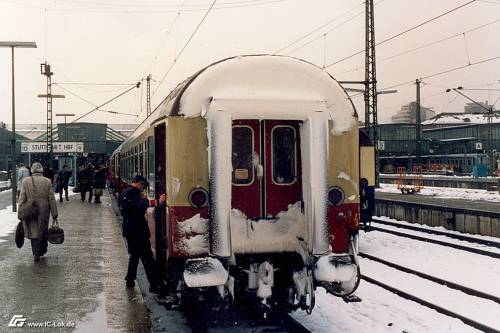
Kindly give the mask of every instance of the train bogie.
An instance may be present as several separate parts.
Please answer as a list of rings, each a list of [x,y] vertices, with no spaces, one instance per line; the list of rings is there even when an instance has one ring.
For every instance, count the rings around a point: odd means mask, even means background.
[[[184,297],[218,295],[217,308],[228,302],[251,303],[259,307],[311,311],[314,306],[314,293],[317,286],[328,286],[330,291],[339,296],[345,296],[353,292],[359,283],[360,273],[357,257],[357,235],[360,218],[360,155],[366,157],[360,148],[356,113],[348,97],[338,83],[324,71],[308,63],[292,58],[273,56],[248,56],[228,59],[207,67],[178,86],[115,155],[115,165],[126,163],[125,167],[114,166],[125,177],[131,174],[129,164],[148,160],[147,176],[154,179],[153,195],[167,194],[167,210],[155,220],[157,252],[163,255],[168,279]],[[154,142],[154,151],[149,144],[147,152],[154,157],[141,159],[135,155],[138,139],[151,144],[151,138]]]

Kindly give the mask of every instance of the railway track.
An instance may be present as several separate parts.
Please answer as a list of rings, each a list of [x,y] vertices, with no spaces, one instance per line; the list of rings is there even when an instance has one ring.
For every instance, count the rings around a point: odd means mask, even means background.
[[[425,242],[436,244],[461,250],[482,255],[487,256],[498,259],[500,259],[500,252],[494,252],[468,246],[463,245],[430,238],[412,234],[402,231],[398,231],[390,229],[387,229],[371,225],[368,230],[372,230],[392,234],[398,236],[412,239]],[[429,233],[427,229],[423,232]],[[473,238],[477,240],[477,238],[471,237]],[[417,231],[422,231],[420,230],[414,230]],[[448,236],[447,234],[443,236]]]
[[[283,332],[310,333],[311,331],[287,314],[272,314],[267,318],[263,318],[257,314],[235,310],[230,310],[229,313],[225,314],[224,318],[210,319],[203,323],[191,321],[190,325],[193,332],[198,332],[215,333],[222,332],[227,333],[228,331],[236,333],[278,333]]]
[[[469,295],[491,300],[499,304],[500,304],[500,297],[499,297],[486,293],[449,281],[421,272],[417,271],[377,257],[375,256],[360,252],[359,255],[364,258],[374,261],[407,273],[413,274],[419,277],[448,287],[454,289],[461,291]]]
[[[380,219],[376,218],[372,218],[372,221],[382,225],[386,225],[403,229],[411,230],[431,234],[445,236],[451,238],[469,242],[493,247],[500,248],[500,242],[491,240],[483,239],[476,237],[459,234],[443,231],[430,229],[416,226],[403,224],[395,222],[387,221]]]
[[[460,320],[466,324],[481,331],[489,333],[500,333],[500,330],[491,327],[467,317],[452,311],[441,306],[425,300],[419,297],[394,287],[372,278],[362,274],[362,279],[372,284],[376,285],[401,297],[418,303],[422,305],[435,310],[441,313],[450,317],[456,318]]]

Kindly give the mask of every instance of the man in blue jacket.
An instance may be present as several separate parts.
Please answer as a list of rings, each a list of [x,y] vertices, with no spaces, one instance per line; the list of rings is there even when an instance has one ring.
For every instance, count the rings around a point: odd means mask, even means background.
[[[150,239],[150,233],[145,216],[147,210],[149,206],[149,202],[144,191],[149,184],[143,176],[138,175],[133,178],[131,185],[123,191],[120,199],[121,209],[121,213],[123,217],[123,235],[127,241],[129,256],[128,272],[125,278],[127,287],[134,288],[138,263],[141,259],[145,270],[147,278],[150,284],[150,292],[161,294],[165,292],[164,284],[162,280],[152,253]],[[160,201],[165,201],[165,196],[161,196]]]

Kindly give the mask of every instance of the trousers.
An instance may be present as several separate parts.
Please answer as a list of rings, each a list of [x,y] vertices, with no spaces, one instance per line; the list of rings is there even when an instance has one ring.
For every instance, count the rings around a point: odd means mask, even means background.
[[[155,287],[160,285],[161,281],[161,277],[151,249],[151,244],[149,239],[139,239],[132,237],[126,237],[127,241],[129,256],[128,271],[125,280],[130,281],[135,281],[137,274],[137,267],[140,259],[145,269],[147,278],[151,286]]]
[[[42,256],[47,253],[48,245],[47,237],[45,236],[41,238],[39,238],[31,239],[31,243],[32,251],[33,255],[38,256]]]

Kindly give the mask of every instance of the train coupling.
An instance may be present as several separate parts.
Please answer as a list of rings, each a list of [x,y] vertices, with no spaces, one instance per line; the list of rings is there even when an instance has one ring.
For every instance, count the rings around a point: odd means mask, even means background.
[[[210,257],[189,259],[185,263],[183,275],[184,281],[187,287],[194,288],[199,288],[219,286],[224,285],[227,283],[229,276],[228,272],[219,259]]]

